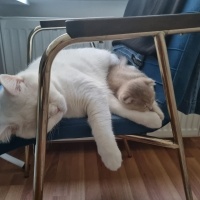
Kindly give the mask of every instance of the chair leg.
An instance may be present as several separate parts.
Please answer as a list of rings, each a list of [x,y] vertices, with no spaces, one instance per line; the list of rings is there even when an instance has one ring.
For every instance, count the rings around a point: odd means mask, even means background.
[[[193,199],[192,194],[191,186],[189,180],[188,172],[186,162],[185,156],[183,142],[181,137],[178,142],[179,146],[178,152],[180,165],[181,169],[182,176],[183,180],[184,188],[186,196],[186,198],[187,200],[191,200]]]
[[[177,108],[176,103],[173,86],[170,70],[169,62],[168,58],[166,45],[165,40],[165,33],[161,32],[154,37],[156,48],[159,64],[161,74],[167,102],[169,112],[171,120],[172,130],[174,139],[175,140],[173,141],[179,145],[178,154],[179,152],[179,158],[181,170],[183,181],[185,191],[186,199],[188,200],[193,200],[191,188],[189,181],[188,173],[187,169],[185,156],[182,137],[181,129],[179,121]]]
[[[29,65],[31,63],[33,54],[32,52],[33,50],[33,40],[36,34],[42,30],[43,29],[39,26],[38,26],[34,28],[30,33],[28,37],[27,46],[27,65]]]
[[[27,178],[29,177],[30,165],[30,146],[28,145],[26,146],[25,147],[25,160],[24,173],[24,177]]]
[[[122,137],[126,150],[127,153],[129,158],[133,157],[132,156],[132,155],[129,144],[128,145],[128,140],[127,139]]]

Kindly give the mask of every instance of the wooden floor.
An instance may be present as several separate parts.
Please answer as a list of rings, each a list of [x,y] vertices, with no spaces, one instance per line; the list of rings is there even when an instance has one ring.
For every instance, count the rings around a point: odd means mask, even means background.
[[[123,143],[119,142],[119,146],[123,155],[123,166],[116,172],[111,172],[105,168],[97,154],[94,142],[78,142],[74,143],[49,144],[47,151],[46,173],[45,177],[44,196],[44,200],[180,200],[185,199],[180,173],[176,150],[168,149],[130,142],[131,149],[133,154],[133,158],[128,158],[124,147]],[[26,180],[23,176],[23,170],[5,161],[0,159],[0,200],[27,200],[32,199],[32,191],[33,165],[31,165],[30,177]],[[184,139],[187,161],[194,199],[200,200],[200,139],[196,138]],[[23,158],[23,149],[16,150],[11,153],[19,158]],[[33,163],[33,156],[31,156],[31,163]]]

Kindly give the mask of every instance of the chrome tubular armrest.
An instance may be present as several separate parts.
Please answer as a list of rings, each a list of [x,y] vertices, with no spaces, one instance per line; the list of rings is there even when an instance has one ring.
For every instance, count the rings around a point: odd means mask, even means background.
[[[167,34],[172,34],[179,33],[188,29],[192,30],[200,26],[200,13],[194,13],[192,14],[175,14],[167,15],[147,16],[116,18],[102,18],[92,19],[90,18],[86,19],[82,19],[70,20],[66,21],[66,26],[67,32],[71,38],[86,37],[102,36],[109,35],[130,34],[132,33],[139,34],[143,33],[143,36],[156,34],[158,32],[162,30]]]
[[[40,25],[34,28],[30,33],[28,37],[27,46],[27,64],[31,64],[30,63],[32,60],[33,52],[32,54],[33,46],[33,40],[37,33],[42,32],[40,31],[51,30],[65,29],[66,25],[65,26],[66,19],[60,20],[60,19],[58,20],[48,20],[40,21]]]
[[[55,20],[48,20],[40,21],[40,24],[41,28],[56,28],[65,27],[66,25],[65,26],[66,19],[59,19]]]

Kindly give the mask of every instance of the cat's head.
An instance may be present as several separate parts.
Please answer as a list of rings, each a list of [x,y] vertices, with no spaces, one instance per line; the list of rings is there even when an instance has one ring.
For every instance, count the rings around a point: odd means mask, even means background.
[[[118,92],[118,97],[120,101],[123,105],[129,109],[133,110],[144,111],[152,110],[153,103],[155,100],[155,93],[154,89],[155,81],[147,77],[141,77],[128,81],[127,82],[127,83],[122,86]]]
[[[30,72],[26,73],[13,76],[14,75],[8,75],[4,74],[0,75],[0,142],[5,142],[9,141],[11,136],[14,135],[24,138],[31,138],[35,137],[36,133],[36,114],[37,104],[38,84],[38,80],[37,76],[35,76]],[[49,115],[50,119],[55,114],[57,114],[56,109],[56,103],[53,103],[53,109],[49,104],[49,110],[51,107],[51,111]],[[51,121],[48,125],[48,131],[50,131],[57,122]],[[50,99],[52,99],[51,96],[51,88],[50,91]],[[61,111],[58,108],[57,111]]]

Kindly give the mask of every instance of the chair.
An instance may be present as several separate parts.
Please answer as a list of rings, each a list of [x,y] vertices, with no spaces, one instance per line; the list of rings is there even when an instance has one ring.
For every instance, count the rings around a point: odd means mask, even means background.
[[[196,33],[192,34],[176,35],[171,38],[168,44],[168,53],[165,42],[165,35],[181,33],[200,32],[199,24],[200,14],[193,14],[167,15],[140,17],[100,19],[71,20],[66,22],[67,33],[59,37],[51,43],[43,54],[40,65],[40,72],[38,104],[38,130],[36,140],[36,146],[34,176],[34,199],[38,200],[42,199],[43,181],[45,160],[46,134],[45,120],[47,120],[47,112],[43,112],[47,106],[48,100],[48,91],[50,75],[50,70],[52,62],[58,52],[67,45],[80,42],[88,42],[102,40],[111,40],[126,39],[144,36],[153,36],[155,41],[158,59],[154,56],[147,56],[142,70],[159,83],[156,92],[161,105],[166,117],[163,123],[163,125],[171,121],[174,138],[172,141],[157,140],[145,137],[146,132],[155,131],[113,115],[113,125],[115,134],[119,135],[123,133],[126,135],[135,134],[131,139],[143,142],[151,143],[178,149],[186,197],[188,200],[192,199],[191,190],[188,177],[180,126],[177,113],[177,106],[181,107],[188,88],[182,85],[188,84],[194,71],[198,71],[197,65],[199,61],[200,43],[200,34]],[[51,136],[51,139],[58,139],[65,138],[65,133],[74,132],[68,135],[69,138],[75,138],[91,136],[90,129],[85,118],[79,119],[64,119],[58,124],[59,133]],[[200,2],[197,0],[188,0],[182,12],[199,12],[200,8]],[[22,141],[21,144],[15,142],[16,138],[10,142],[17,145],[15,147],[34,143],[34,140],[22,140],[17,138],[18,141]],[[52,27],[55,21],[49,22],[41,22],[41,26],[45,28]],[[6,150],[14,148],[9,144],[3,144]],[[182,80],[182,72],[186,73],[187,82]],[[166,95],[165,101],[162,80],[163,82]],[[80,126],[84,134],[80,134]],[[161,77],[159,72],[158,63],[161,71]],[[169,109],[169,116],[167,110],[167,104]],[[175,100],[174,91],[176,95],[176,102]],[[131,24],[135,26],[126,26]],[[171,65],[171,74],[169,67]],[[152,26],[144,26],[150,24]],[[112,23],[112,28],[109,27]]]

